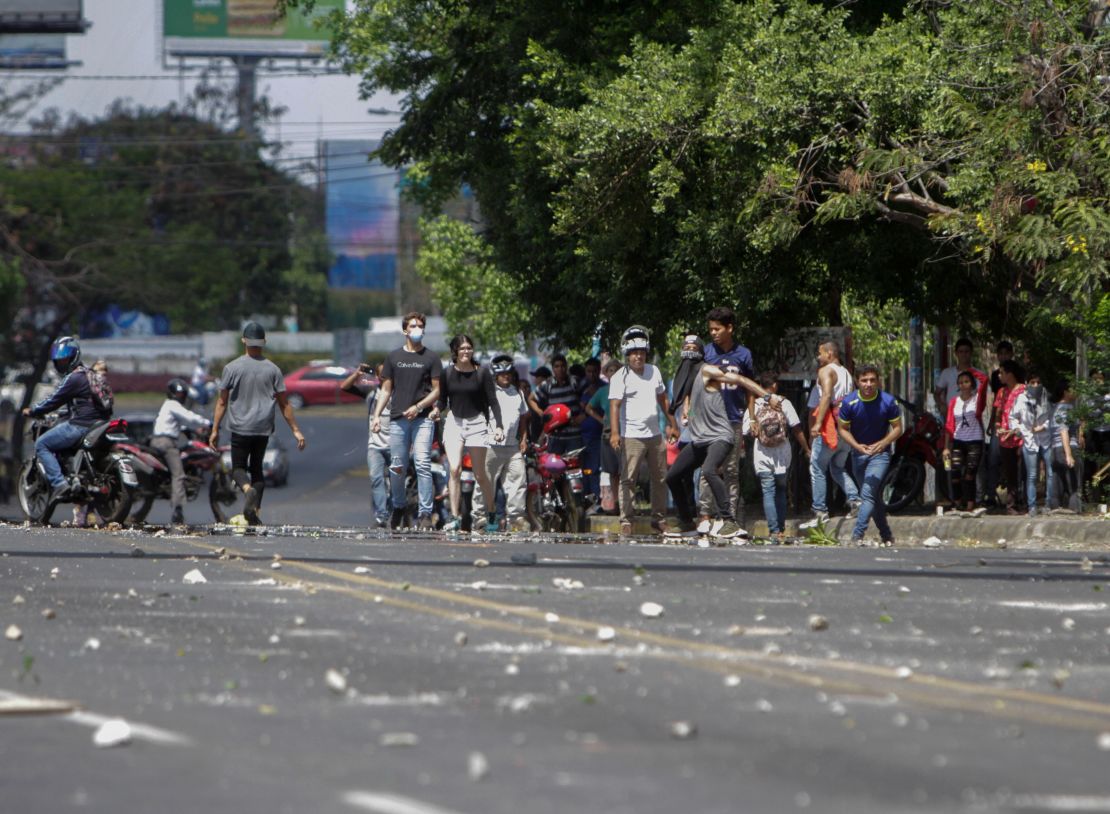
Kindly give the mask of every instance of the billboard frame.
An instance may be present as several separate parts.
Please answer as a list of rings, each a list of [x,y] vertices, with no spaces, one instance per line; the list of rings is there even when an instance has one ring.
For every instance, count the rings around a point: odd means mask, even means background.
[[[182,67],[187,59],[207,59],[244,57],[259,60],[286,60],[318,62],[327,59],[330,46],[330,36],[325,31],[322,38],[315,39],[272,37],[228,36],[224,35],[200,36],[167,33],[167,4],[189,0],[162,0],[157,5],[158,29],[164,65],[169,65],[167,58],[178,60],[176,67]],[[345,8],[345,0],[332,0]],[[220,5],[219,10],[226,13],[226,5]],[[323,7],[329,11],[334,10],[330,4]]]

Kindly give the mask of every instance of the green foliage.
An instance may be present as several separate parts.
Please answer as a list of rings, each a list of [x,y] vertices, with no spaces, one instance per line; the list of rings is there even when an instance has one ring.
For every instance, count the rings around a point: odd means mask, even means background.
[[[493,251],[486,241],[467,224],[445,216],[421,221],[422,250],[416,264],[418,273],[429,283],[434,298],[441,308],[451,333],[465,333],[471,336],[480,348],[494,348],[504,350],[523,350],[522,337],[529,328],[530,311],[523,302],[517,282],[496,264]]]

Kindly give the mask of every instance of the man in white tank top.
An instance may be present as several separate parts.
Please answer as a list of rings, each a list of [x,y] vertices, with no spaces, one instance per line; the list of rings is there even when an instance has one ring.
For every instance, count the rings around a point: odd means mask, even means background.
[[[844,492],[854,514],[860,504],[859,491],[847,468],[849,457],[848,445],[839,440],[836,417],[841,402],[854,388],[853,376],[840,362],[840,351],[837,343],[829,340],[818,347],[818,381],[814,388],[819,394],[812,416],[810,429],[812,449],[810,468],[814,519],[801,524],[799,528],[808,529],[828,520],[827,491],[827,476],[829,473]]]

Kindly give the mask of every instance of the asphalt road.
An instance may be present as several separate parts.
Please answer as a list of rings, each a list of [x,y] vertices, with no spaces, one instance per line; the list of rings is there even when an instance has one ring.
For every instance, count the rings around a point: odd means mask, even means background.
[[[947,812],[1110,811],[1110,745],[1108,563],[1102,555],[998,550],[876,550],[802,547],[709,549],[639,544],[566,544],[527,536],[483,539],[270,533],[262,536],[165,535],[1,526],[0,627],[19,626],[22,640],[0,640],[0,699],[65,698],[81,706],[77,713],[0,715],[0,784],[6,811],[373,812],[388,814],[611,812]],[[131,745],[98,750],[91,740],[97,725],[119,715],[133,728]],[[664,614],[650,619],[640,607],[658,602]],[[200,585],[182,582],[194,568],[208,579]]]

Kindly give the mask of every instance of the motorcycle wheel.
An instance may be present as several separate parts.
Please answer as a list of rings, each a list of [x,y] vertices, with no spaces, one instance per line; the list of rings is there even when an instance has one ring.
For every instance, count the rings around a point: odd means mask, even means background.
[[[142,524],[148,515],[154,503],[155,497],[151,495],[145,494],[140,496],[140,502],[138,506],[131,514],[129,521],[134,524]]]
[[[566,533],[580,533],[583,516],[582,510],[571,488],[569,481],[563,480],[559,487],[559,493],[562,506],[557,514],[560,520],[560,526],[557,530]]]
[[[32,523],[45,525],[49,522],[54,507],[50,501],[51,490],[49,484],[35,465],[35,459],[25,461],[20,471],[17,488],[21,507],[27,517]]]
[[[889,513],[897,513],[911,503],[920,493],[923,487],[925,474],[924,467],[924,462],[915,459],[899,458],[888,472],[884,480],[882,488],[882,495],[884,503]]]
[[[231,474],[225,470],[219,469],[214,472],[209,485],[209,503],[214,519],[218,523],[228,523],[229,519],[242,512],[242,505],[245,501],[242,491],[231,478]]]
[[[97,493],[91,502],[91,508],[107,523],[122,523],[127,517],[134,497],[133,491],[124,484],[121,469],[121,461],[112,461],[100,479],[108,486],[108,494]]]
[[[544,527],[539,510],[539,493],[534,491],[529,491],[526,495],[526,517],[533,532],[551,530]]]

